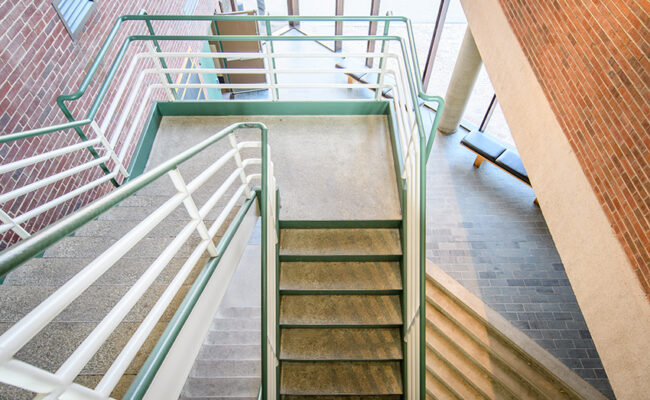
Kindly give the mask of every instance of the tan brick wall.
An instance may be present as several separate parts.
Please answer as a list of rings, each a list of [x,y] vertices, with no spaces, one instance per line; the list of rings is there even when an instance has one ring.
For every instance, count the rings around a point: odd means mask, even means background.
[[[182,14],[185,0],[154,0],[98,1],[92,15],[85,25],[85,30],[73,41],[50,1],[10,0],[0,2],[0,115],[0,135],[67,122],[66,118],[56,105],[56,96],[76,92],[118,16],[136,13],[143,8],[150,14]],[[92,159],[88,151],[80,151],[55,160],[0,175],[0,184],[2,194]],[[102,176],[103,172],[98,168],[75,175],[6,203],[0,207],[12,216],[32,209],[44,202]],[[75,143],[80,140],[73,129],[0,145],[0,162],[5,163]],[[76,119],[85,118],[96,95],[124,38],[131,34],[149,34],[143,22],[126,22],[115,43],[85,94],[78,101],[66,103]],[[114,188],[109,182],[104,184],[55,208],[28,222],[24,227],[30,232],[36,231],[94,200]],[[153,22],[157,34],[203,34],[207,32],[207,23],[187,23]],[[202,47],[202,42],[162,44],[164,51],[186,51],[191,47],[195,52]],[[195,14],[211,14],[217,0],[199,1]],[[106,98],[110,100],[130,62],[123,62]],[[0,250],[19,239],[12,231],[0,236]],[[140,133],[145,120],[135,121],[133,112],[126,125],[137,124],[136,134]],[[142,42],[130,46],[129,55],[146,48]],[[125,164],[127,166],[137,142],[137,136],[129,147]],[[108,107],[105,100],[97,118],[102,121]],[[163,92],[159,91],[154,94],[154,99],[165,99]],[[83,127],[84,132],[90,137],[94,137],[89,127]],[[123,136],[117,144],[118,152],[123,143]],[[140,63],[148,68],[153,65]],[[123,102],[118,109],[125,108]]]
[[[621,0],[601,1],[577,0],[526,2],[513,0],[499,0],[510,23],[574,151],[635,271],[648,299],[650,295],[650,3],[646,0]]]

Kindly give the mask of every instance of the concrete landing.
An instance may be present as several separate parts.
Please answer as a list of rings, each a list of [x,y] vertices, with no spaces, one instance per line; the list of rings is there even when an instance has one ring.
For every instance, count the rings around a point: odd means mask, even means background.
[[[400,219],[401,215],[387,121],[384,115],[362,115],[358,116],[238,116],[216,117],[164,117],[158,132],[148,167],[155,165],[188,148],[233,123],[244,121],[265,123],[269,128],[272,159],[274,163],[277,181],[280,188],[281,205],[280,218],[287,220],[349,220]],[[216,155],[227,151],[226,142],[215,145],[216,152],[204,151],[200,159],[206,158],[206,163]],[[237,133],[238,140],[252,140],[260,137],[256,130],[242,130]],[[195,166],[202,164],[194,162],[191,170],[181,167],[181,171],[189,177],[201,172]]]

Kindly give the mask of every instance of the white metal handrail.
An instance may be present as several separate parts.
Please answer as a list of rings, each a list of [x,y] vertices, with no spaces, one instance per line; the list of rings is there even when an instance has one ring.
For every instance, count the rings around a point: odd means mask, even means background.
[[[84,151],[84,147],[100,145],[100,151],[105,154],[96,160],[77,166],[0,195],[0,206],[4,203],[65,178],[80,174],[104,164],[108,160],[113,161],[115,168],[106,175],[82,184],[58,197],[50,199],[28,210],[12,215],[7,211],[0,212],[0,235],[11,230],[26,238],[32,234],[22,227],[25,223],[45,212],[110,180],[126,179],[128,175],[125,163],[131,145],[137,136],[138,121],[142,121],[150,103],[155,100],[154,90],[161,89],[165,91],[168,100],[174,100],[172,89],[191,88],[242,89],[269,90],[272,95],[271,101],[278,101],[277,89],[307,88],[348,89],[370,88],[375,90],[377,101],[381,98],[380,91],[393,90],[401,148],[409,148],[406,138],[412,135],[416,124],[411,98],[407,95],[406,68],[400,55],[388,52],[388,44],[382,53],[354,52],[332,53],[287,53],[266,51],[262,53],[229,53],[207,52],[203,53],[181,52],[158,52],[150,45],[149,52],[135,53],[100,123],[93,121],[90,132],[95,136],[86,142],[74,144],[0,167],[0,174],[45,162],[55,162],[56,158],[64,156],[76,151]],[[268,74],[266,84],[194,84],[186,82],[170,83],[165,80],[165,74],[203,74],[207,73],[226,74],[234,71],[222,68],[202,69],[178,68],[162,68],[160,60],[185,57],[234,59],[265,58],[266,68],[237,69],[236,74]],[[296,58],[335,58],[339,57],[365,59],[370,58],[382,61],[382,68],[274,68],[276,60]],[[287,74],[336,74],[361,72],[378,74],[380,78],[377,83],[337,83],[312,81],[301,83],[275,83],[275,77]],[[396,85],[386,84],[385,74],[392,75]],[[142,68],[142,60],[151,60],[153,67]],[[157,75],[159,83],[154,83],[149,76]],[[132,122],[127,130],[123,129],[130,117]],[[141,87],[148,84],[143,97]],[[395,69],[387,68],[390,62]],[[118,119],[114,118],[119,109]],[[125,97],[127,89],[130,94]]]
[[[278,90],[300,88],[352,89],[365,88],[375,90],[374,100],[380,100],[382,91],[391,89],[398,145],[402,158],[401,177],[405,185],[406,241],[406,318],[407,391],[419,398],[419,362],[420,322],[417,316],[420,309],[420,267],[421,171],[422,159],[419,127],[415,112],[418,104],[414,103],[410,70],[401,54],[389,52],[390,42],[386,42],[381,52],[303,53],[275,53],[269,51],[269,45],[263,53],[221,53],[157,52],[150,46],[151,51],[135,54],[112,99],[100,106],[105,112],[92,121],[90,141],[68,146],[0,167],[0,173],[7,173],[23,167],[53,160],[82,150],[91,144],[100,146],[101,156],[97,159],[0,195],[0,204],[64,178],[89,170],[110,159],[115,165],[109,173],[21,214],[12,216],[0,211],[0,233],[12,230],[24,238],[31,234],[21,225],[46,211],[111,179],[129,177],[125,166],[130,146],[137,137],[138,122],[142,122],[151,102],[158,100],[178,101],[173,95],[173,88],[264,89],[270,92],[269,101],[280,101]],[[154,222],[160,220],[183,202],[193,219],[181,232],[175,242],[150,267],[152,272],[145,277],[131,296],[137,297],[166,259],[196,230],[202,240],[181,270],[189,272],[193,261],[206,251],[212,255],[216,250],[210,241],[229,214],[224,209],[212,226],[207,227],[203,220],[227,190],[218,188],[200,209],[191,198],[191,194],[227,161],[234,159],[238,167],[223,184],[232,185],[239,179],[241,183],[234,194],[250,196],[251,174],[246,175],[244,169],[260,160],[242,160],[238,153],[241,148],[260,144],[239,143],[222,158],[189,183],[185,183],[177,172],[169,172],[178,193],[121,240],[80,273],[37,309],[39,317],[26,323],[19,323],[5,333],[9,347],[0,348],[0,360],[7,359],[7,364],[0,364],[0,376],[7,366],[16,366],[15,380],[31,390],[47,386],[47,392],[106,397],[119,378],[157,319],[154,312],[162,312],[168,301],[166,291],[141,327],[140,336],[134,336],[92,394],[72,381],[84,363],[84,359],[104,341],[103,336],[111,330],[131,301],[126,301],[100,324],[97,338],[84,343],[74,358],[54,374],[44,371],[34,372],[33,367],[11,358],[30,338],[72,301],[68,296],[80,293],[130,248],[130,243],[144,237]],[[234,70],[222,69],[162,68],[161,59],[181,59],[185,57],[206,58],[264,58],[266,67]],[[379,68],[277,68],[274,61],[295,58],[336,58],[340,57],[357,58],[364,61],[369,57],[380,62]],[[267,74],[267,84],[214,84],[181,82],[169,83],[165,74]],[[378,81],[365,84],[324,82],[317,79],[299,83],[276,82],[276,77],[290,74],[337,75],[362,72],[378,73]],[[269,333],[267,354],[270,374],[275,374],[276,352],[275,309],[271,306],[267,327]],[[275,212],[275,180],[270,180],[267,200],[270,212]],[[275,276],[269,276],[268,295],[275,296]],[[275,228],[275,218],[269,218],[269,238]],[[237,200],[234,196],[225,208],[233,207]],[[38,382],[29,379],[31,372],[39,376]],[[275,268],[269,264],[269,274],[274,274]],[[268,379],[269,385],[275,385],[275,379]],[[140,63],[147,60],[153,67]],[[269,263],[276,262],[269,254]],[[269,393],[278,388],[270,386]]]
[[[213,239],[242,197],[252,197],[251,180],[261,177],[260,173],[250,173],[247,168],[261,163],[261,159],[254,157],[242,158],[241,148],[260,148],[261,141],[238,142],[233,132],[228,137],[231,149],[215,161],[187,184],[176,167],[167,173],[177,192],[40,304],[0,336],[0,381],[41,394],[41,398],[50,399],[67,398],[106,399],[109,395],[171,301],[200,258],[206,253],[212,257],[218,256]],[[14,355],[105,272],[134,247],[165,218],[178,208],[182,203],[191,218],[135,283],[79,346],[54,373],[39,368],[14,358]],[[200,237],[200,241],[113,363],[96,388],[91,389],[72,382],[171,260],[196,231]],[[226,165],[234,160],[236,165],[231,175],[214,191],[200,208],[192,195]],[[234,186],[235,191],[209,228],[205,222],[206,215],[214,210],[219,199]],[[270,180],[275,186],[275,179],[271,176]]]

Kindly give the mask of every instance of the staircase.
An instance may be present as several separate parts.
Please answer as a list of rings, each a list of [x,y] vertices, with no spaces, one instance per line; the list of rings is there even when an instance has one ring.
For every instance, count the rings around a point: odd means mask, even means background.
[[[426,329],[426,399],[607,399],[603,395],[498,314],[432,263],[428,261],[427,270],[426,293],[427,302],[426,307],[427,324]]]
[[[0,289],[0,300],[3,305],[0,327],[0,334],[23,317],[78,273],[95,257],[113,244],[168,197],[140,193],[129,198],[104,214],[98,220],[92,221],[45,251],[40,258],[33,258],[9,274]],[[182,208],[178,208],[140,243],[130,251],[49,324],[17,354],[17,358],[50,371],[56,371],[131,287],[190,218]],[[182,248],[125,318],[80,374],[76,381],[93,388],[101,379],[113,361],[184,263],[191,249],[201,239],[195,235]],[[133,361],[113,392],[114,397],[121,397],[146,358],[146,353],[150,351],[208,258],[202,257],[181,287],[178,294],[164,313],[144,345],[142,354]],[[0,398],[23,399],[32,399],[34,395],[16,388],[0,385]],[[155,182],[149,191],[154,192],[159,184]]]
[[[400,232],[397,228],[336,228],[337,225],[361,225],[360,221],[333,221],[330,228],[286,228],[281,230],[280,249],[280,311],[279,315],[280,337],[280,393],[282,399],[326,399],[334,395],[338,399],[399,399],[404,392],[402,378],[402,318],[401,297],[402,293]]]
[[[187,380],[180,400],[186,400],[211,399],[215,400],[224,399],[252,400],[257,398],[260,382],[260,307],[233,307],[220,310],[215,318]]]

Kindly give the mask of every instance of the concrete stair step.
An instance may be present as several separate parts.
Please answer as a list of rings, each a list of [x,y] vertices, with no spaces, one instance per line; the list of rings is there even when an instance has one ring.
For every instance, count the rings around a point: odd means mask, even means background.
[[[482,369],[456,347],[437,334],[435,330],[430,327],[426,332],[426,339],[427,345],[433,352],[437,353],[438,358],[452,367],[462,378],[471,383],[476,391],[486,398],[511,399],[522,398],[517,396],[509,390],[498,380],[494,380],[492,376]],[[536,398],[534,397],[525,397],[528,398]]]
[[[462,397],[457,393],[452,388],[448,386],[446,382],[439,380],[427,371],[425,378],[426,394],[426,400],[462,400]]]
[[[184,393],[184,397],[195,398],[214,398],[215,395],[219,395],[215,398],[241,398],[257,397],[261,380],[259,377],[239,377],[217,378],[198,378],[190,377],[187,381]]]
[[[431,348],[426,348],[426,363],[427,373],[433,375],[438,380],[445,383],[457,393],[460,399],[471,399],[482,400],[487,398],[481,395],[481,393],[474,388],[471,383],[464,380],[462,376],[448,364],[441,359]]]
[[[333,255],[401,255],[400,235],[398,229],[367,229],[282,229],[280,241],[280,255],[314,256]]]
[[[282,262],[280,276],[280,291],[319,290],[401,290],[402,286],[400,266],[398,262]]]
[[[258,395],[250,396],[194,396],[190,397],[182,394],[179,398],[179,400],[258,400]]]
[[[253,345],[243,345],[239,344],[235,345],[230,344],[228,345],[210,345],[204,344],[201,349],[196,359],[205,360],[259,360],[261,356],[261,347],[259,344]]]
[[[196,396],[188,397],[190,396],[181,395],[178,400],[258,400],[258,395],[250,396]]]
[[[97,325],[97,322],[51,322],[16,354],[16,358],[46,370],[55,372],[63,363],[78,347]],[[139,322],[122,322],[115,330],[83,369],[80,376],[102,376],[108,369],[117,355],[124,347],[140,324]],[[127,369],[125,374],[137,374],[149,353],[153,348],[157,340],[165,328],[166,322],[156,324],[152,333]],[[14,324],[3,322],[0,325],[0,333],[4,332]],[[4,398],[0,393],[0,398]]]
[[[233,331],[252,331],[259,332],[261,329],[261,320],[257,319],[229,318],[215,318],[211,326],[210,330]]]
[[[130,288],[130,285],[92,285],[86,290],[65,309],[54,318],[55,322],[100,322],[104,317]],[[0,322],[15,322],[19,320],[58,289],[58,286],[19,286],[1,285],[0,290],[0,300],[4,306],[0,310]],[[125,317],[123,322],[138,322],[143,320],[151,308],[167,287],[163,285],[151,285]],[[177,296],[172,301],[169,308],[161,317],[160,321],[169,321],[173,315],[173,311],[177,308],[190,285],[182,285]]]
[[[338,328],[316,329],[286,328],[281,330],[280,360],[402,360],[402,346],[399,328]]]
[[[91,258],[46,257],[48,258],[33,258],[8,274],[3,285],[28,286],[36,285],[45,286],[61,286],[85,267],[91,262]],[[131,285],[137,281],[145,270],[154,262],[156,258],[124,258],[119,260],[107,271],[95,281],[94,285]],[[163,270],[153,284],[168,285],[187,259],[183,257],[174,257]],[[205,256],[198,261],[197,266],[188,277],[192,282],[209,258]]]
[[[281,395],[346,395],[350,396],[377,395],[397,395],[403,393],[401,370],[401,363],[394,361],[374,361],[370,362],[352,361],[317,362],[296,362],[282,361],[281,366],[280,391]]]
[[[104,237],[79,237],[71,236],[63,239],[55,245],[51,247],[44,252],[44,258],[95,258],[115,243],[118,239],[112,239],[108,240]],[[174,236],[170,236],[167,240],[161,240],[161,238],[146,237],[142,239],[130,250],[124,256],[124,258],[156,258],[167,246]],[[188,239],[181,247],[175,256],[178,257],[188,257],[193,249],[199,244],[200,239],[196,233]]]
[[[261,340],[261,335],[260,331],[232,331],[210,330],[205,341],[206,344],[221,344],[225,345],[232,344],[243,344],[250,345],[259,344]]]
[[[549,374],[525,353],[515,348],[502,336],[478,319],[428,280],[426,284],[427,307],[426,311],[427,319],[439,330],[461,345],[465,352],[470,352],[476,364],[484,366],[484,370],[490,373],[492,379],[497,379],[520,396],[528,398],[546,398],[550,396],[569,398],[574,398],[563,384]]]
[[[371,395],[353,396],[340,395],[334,396],[313,395],[309,396],[291,395],[282,395],[279,397],[283,400],[401,400],[403,396],[399,395],[385,395],[375,396]]]
[[[193,366],[189,376],[195,378],[208,378],[231,377],[260,377],[261,371],[261,360],[204,360],[198,359]]]
[[[330,326],[353,325],[402,325],[400,298],[396,295],[283,295],[280,301],[280,325],[317,325]]]
[[[489,351],[482,347],[468,335],[431,306],[427,310],[428,325],[426,329],[427,343],[439,350],[444,348],[456,354],[455,357],[461,362],[472,363],[483,373],[488,375],[487,380],[505,389],[509,394],[504,394],[503,398],[515,396],[519,398],[545,398],[538,390],[500,357],[491,355]]]
[[[217,313],[217,317],[226,318],[261,318],[261,307],[221,307]]]

